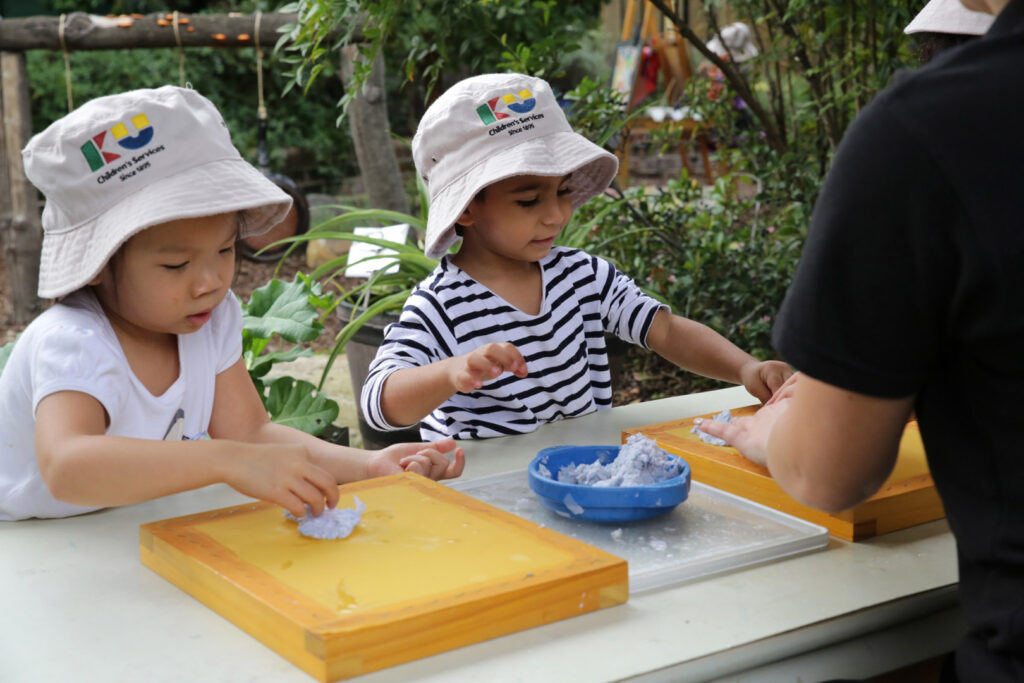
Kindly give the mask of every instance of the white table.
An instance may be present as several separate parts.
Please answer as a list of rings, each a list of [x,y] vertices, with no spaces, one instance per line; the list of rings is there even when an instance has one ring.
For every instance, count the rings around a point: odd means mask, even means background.
[[[751,680],[817,680],[839,676],[869,676],[951,650],[963,628],[955,593],[957,578],[954,541],[944,521],[929,523],[854,544],[832,539],[827,550],[633,596],[626,604],[476,644],[360,677],[367,683],[418,681],[510,681],[537,682]],[[197,681],[307,683],[314,679],[140,563],[137,526],[143,523],[245,502],[247,498],[221,485],[150,502],[68,519],[0,523],[0,681]],[[622,407],[546,426],[534,434],[465,444],[469,460],[464,477],[475,477],[523,468],[541,447],[563,443],[586,444],[618,443],[621,429],[734,407],[753,402],[742,388],[734,388]]]

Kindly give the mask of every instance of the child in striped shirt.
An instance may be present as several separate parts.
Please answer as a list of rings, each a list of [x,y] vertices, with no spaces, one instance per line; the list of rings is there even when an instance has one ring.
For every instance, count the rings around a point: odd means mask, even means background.
[[[612,391],[605,332],[651,349],[681,367],[706,376],[743,384],[754,396],[766,401],[792,372],[785,363],[755,359],[706,326],[671,313],[603,259],[552,244],[578,206],[604,191],[617,171],[617,159],[572,130],[545,80],[518,74],[490,74],[465,79],[446,91],[424,114],[413,141],[414,161],[431,194],[425,253],[442,261],[409,298],[398,322],[389,327],[362,390],[361,403],[368,424],[381,431],[418,424],[423,438],[483,438],[530,432],[542,424],[611,407]],[[457,254],[447,254],[460,234],[463,240]]]

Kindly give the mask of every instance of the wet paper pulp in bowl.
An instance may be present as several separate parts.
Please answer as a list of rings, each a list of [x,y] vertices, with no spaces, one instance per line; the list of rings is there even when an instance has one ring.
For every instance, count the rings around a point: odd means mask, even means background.
[[[614,523],[646,519],[667,513],[687,498],[690,487],[690,467],[680,458],[681,470],[677,476],[657,483],[634,486],[596,486],[564,483],[557,481],[558,472],[566,466],[614,461],[620,450],[620,446],[556,446],[541,450],[528,466],[529,487],[545,507],[564,517]]]

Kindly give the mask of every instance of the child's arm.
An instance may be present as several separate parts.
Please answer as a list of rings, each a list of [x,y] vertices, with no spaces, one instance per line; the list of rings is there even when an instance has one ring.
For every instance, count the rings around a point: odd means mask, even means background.
[[[647,345],[664,358],[685,369],[705,376],[744,385],[748,391],[762,401],[767,401],[792,373],[788,365],[779,361],[759,361],[707,326],[661,309],[655,316],[647,336]]]
[[[306,504],[318,513],[325,505],[334,506],[339,495],[332,475],[313,463],[306,448],[301,445],[273,445],[251,444],[223,440],[163,441],[105,435],[107,414],[96,398],[80,392],[63,391],[44,397],[37,406],[35,430],[36,452],[41,474],[54,497],[65,502],[87,506],[116,506],[136,503],[220,482],[227,483],[244,494],[276,503],[299,515],[304,514]]]
[[[397,444],[378,451],[363,450],[332,444],[299,430],[271,422],[246,370],[243,362],[240,358],[235,364],[217,376],[214,405],[209,432],[214,439],[232,439],[264,444],[301,445],[309,454],[311,463],[330,474],[337,484],[407,471],[411,471],[435,479],[459,477],[465,463],[463,449],[455,447],[454,439],[445,439],[430,443],[411,443]],[[443,453],[455,449],[451,463]]]
[[[457,392],[469,392],[482,387],[484,383],[508,371],[519,377],[527,377],[527,367],[525,359],[516,347],[509,343],[491,343],[482,346],[469,353],[444,359],[424,366],[398,369],[386,378],[381,394],[380,407],[385,419],[390,425],[403,426],[416,424]]]

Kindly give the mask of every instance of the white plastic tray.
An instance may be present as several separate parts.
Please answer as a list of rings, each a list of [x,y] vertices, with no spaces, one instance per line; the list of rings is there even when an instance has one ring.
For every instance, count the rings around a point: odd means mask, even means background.
[[[670,513],[656,518],[622,524],[599,523],[562,517],[542,506],[529,488],[526,469],[469,480],[449,482],[450,486],[482,501],[621,557],[628,562],[631,594],[707,577],[736,569],[822,549],[829,543],[827,529],[762,505],[693,481],[689,497]]]

